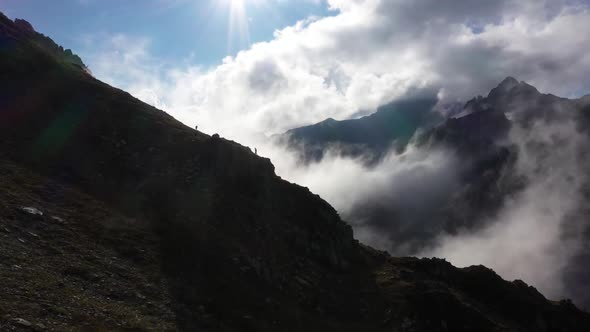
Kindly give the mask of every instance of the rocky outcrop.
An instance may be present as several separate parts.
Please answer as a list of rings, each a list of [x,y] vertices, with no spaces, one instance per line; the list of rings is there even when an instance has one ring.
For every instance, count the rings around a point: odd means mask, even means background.
[[[89,73],[88,69],[79,56],[75,54],[69,49],[65,49],[46,36],[35,31],[33,27],[28,21],[21,19],[15,19],[14,23],[0,12],[0,52],[13,47],[15,42],[26,40],[29,46],[39,47],[43,50],[45,54],[50,55],[57,61],[72,65]]]

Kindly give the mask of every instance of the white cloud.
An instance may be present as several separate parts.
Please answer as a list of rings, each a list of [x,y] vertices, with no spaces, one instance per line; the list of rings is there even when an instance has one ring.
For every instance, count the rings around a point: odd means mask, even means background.
[[[527,179],[527,186],[524,190],[507,201],[495,221],[485,228],[468,233],[453,236],[447,235],[441,237],[438,245],[421,253],[425,256],[445,257],[458,266],[466,266],[482,264],[493,268],[506,279],[522,279],[538,288],[547,296],[559,298],[565,295],[577,298],[577,294],[567,294],[572,289],[567,289],[564,277],[566,268],[580,248],[584,224],[576,214],[577,210],[584,201],[580,191],[586,179],[584,168],[587,161],[581,160],[587,137],[576,132],[576,123],[571,119],[563,122],[548,124],[541,121],[535,123],[531,128],[524,129],[514,125],[511,134],[511,141],[518,146],[519,153],[516,168],[517,174]],[[572,227],[576,229],[565,230]]]
[[[332,204],[339,212],[343,218],[353,226],[356,238],[379,249],[394,252],[410,252],[402,245],[415,245],[410,238],[404,244],[392,242],[393,229],[402,232],[413,232],[430,223],[429,227],[435,228],[432,216],[458,184],[459,163],[454,154],[443,149],[419,149],[411,144],[403,154],[397,154],[392,151],[375,167],[367,167],[362,157],[356,158],[342,157],[336,149],[329,151],[322,161],[303,166],[297,163],[293,156],[276,147],[266,148],[275,164],[278,173],[290,180],[308,187]],[[367,217],[373,216],[376,210],[389,211],[385,214],[393,215],[392,210],[396,211],[397,218],[388,224],[376,224],[376,220],[368,220]]]
[[[185,123],[249,143],[252,136],[277,133],[296,126],[317,122],[329,117],[340,119],[350,117],[360,109],[373,109],[386,102],[401,96],[410,88],[433,87],[441,90],[446,99],[467,98],[488,90],[508,75],[516,76],[553,93],[567,95],[590,89],[590,35],[579,31],[590,31],[590,13],[586,7],[563,1],[476,1],[328,0],[328,6],[340,12],[334,17],[308,19],[278,31],[272,41],[256,44],[208,71],[185,64],[163,64],[149,55],[149,40],[115,36],[99,50],[94,47],[88,63],[97,77],[127,90],[148,102],[155,103]]]

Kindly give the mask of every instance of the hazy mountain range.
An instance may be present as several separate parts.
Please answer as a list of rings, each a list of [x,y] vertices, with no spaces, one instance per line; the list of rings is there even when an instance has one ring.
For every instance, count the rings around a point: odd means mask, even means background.
[[[434,107],[435,103],[418,99],[412,102],[392,103],[371,116],[345,121],[328,120],[318,124],[289,131],[281,137],[282,142],[297,153],[305,164],[321,163],[322,158],[347,157],[370,161],[366,171],[387,174],[392,164],[403,166],[401,171],[387,175],[366,194],[341,210],[342,216],[366,234],[364,241],[398,255],[435,255],[452,258],[463,264],[469,261],[465,256],[482,257],[488,265],[507,255],[515,256],[501,270],[510,276],[525,275],[553,296],[570,296],[587,308],[590,304],[590,290],[586,285],[588,259],[587,236],[589,223],[587,210],[588,180],[584,170],[588,167],[588,138],[590,103],[588,97],[572,100],[541,93],[533,86],[509,76],[485,97],[479,96],[466,103],[463,108],[450,114],[443,114]],[[539,273],[548,266],[553,266],[553,273]],[[482,237],[481,245],[467,244]],[[395,120],[395,126],[385,119]]]

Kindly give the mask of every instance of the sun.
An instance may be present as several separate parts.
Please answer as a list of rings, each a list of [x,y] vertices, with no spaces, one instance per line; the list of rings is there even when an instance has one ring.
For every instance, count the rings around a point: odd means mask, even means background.
[[[227,55],[235,54],[236,52],[251,47],[250,30],[250,26],[254,20],[248,13],[248,9],[256,9],[252,11],[255,13],[261,8],[267,8],[268,3],[269,4],[273,2],[269,0],[209,0],[213,6],[216,13],[220,13],[227,18]]]

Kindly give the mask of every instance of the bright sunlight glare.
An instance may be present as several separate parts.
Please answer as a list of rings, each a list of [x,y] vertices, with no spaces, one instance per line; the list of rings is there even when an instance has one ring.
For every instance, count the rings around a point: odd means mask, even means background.
[[[228,11],[228,25],[227,48],[227,52],[231,53],[235,48],[239,48],[250,45],[249,20],[246,5],[246,0],[220,0],[225,8],[226,6]]]

